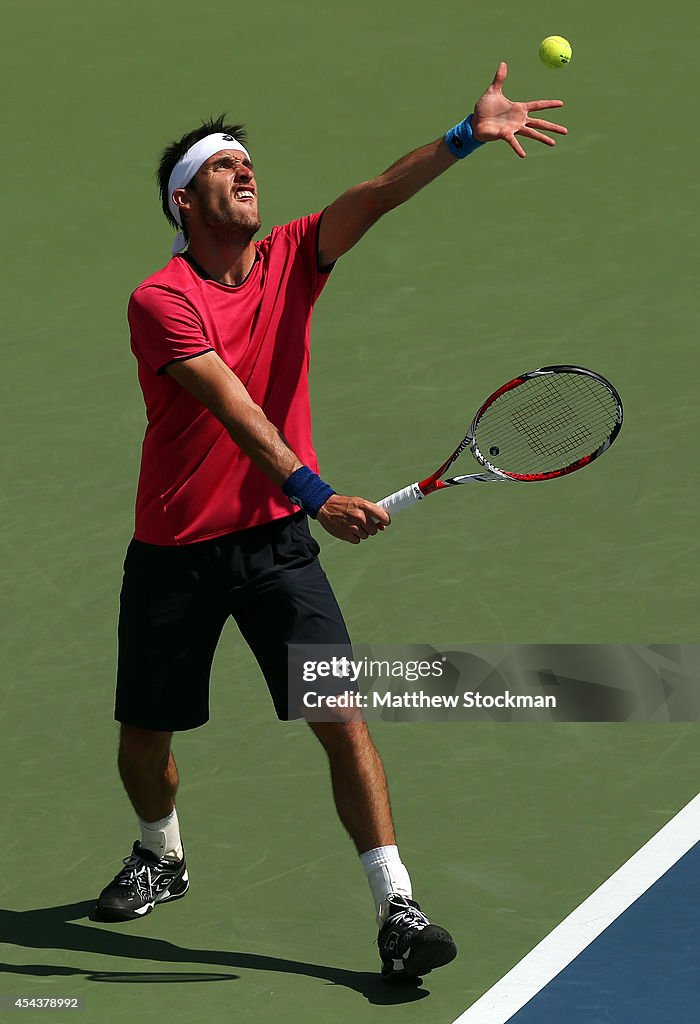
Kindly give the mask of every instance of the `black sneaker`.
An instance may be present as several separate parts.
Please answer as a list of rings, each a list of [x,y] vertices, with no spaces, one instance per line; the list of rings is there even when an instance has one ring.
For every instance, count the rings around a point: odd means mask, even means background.
[[[159,859],[157,855],[141,846],[137,840],[130,856],[124,860],[124,867],[101,893],[96,904],[94,916],[98,919],[111,921],[136,919],[150,913],[156,903],[162,903],[182,898],[190,887],[184,854],[181,860]]]
[[[396,893],[390,893],[384,905],[389,915],[380,929],[377,940],[382,961],[382,977],[387,980],[416,978],[429,973],[433,969],[447,964],[456,957],[457,951],[454,941],[445,929],[430,923],[416,902]]]

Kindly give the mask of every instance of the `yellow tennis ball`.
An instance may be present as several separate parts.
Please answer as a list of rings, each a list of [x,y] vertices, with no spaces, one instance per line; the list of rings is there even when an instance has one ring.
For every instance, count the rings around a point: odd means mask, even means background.
[[[547,67],[558,68],[565,66],[571,60],[572,54],[572,49],[570,43],[563,37],[554,35],[546,38],[541,42],[539,49],[539,56],[542,61]]]

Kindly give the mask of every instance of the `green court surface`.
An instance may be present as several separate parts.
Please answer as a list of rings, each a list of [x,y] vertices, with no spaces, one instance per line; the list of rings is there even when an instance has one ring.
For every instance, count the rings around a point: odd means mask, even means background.
[[[522,162],[502,144],[486,147],[380,223],[336,268],[314,314],[312,373],[315,436],[323,474],[340,490],[378,498],[430,471],[460,438],[477,404],[516,372],[555,362],[582,363],[610,376],[625,401],[625,426],[612,451],[587,472],[539,487],[458,489],[401,514],[385,535],[356,549],[322,537],[323,559],[355,638],[360,643],[696,643],[698,572],[695,252],[698,202],[694,64],[681,47],[699,28],[696,5],[637,3],[633,14],[602,2],[487,5],[266,2],[244,10],[223,4],[10,1],[5,7],[3,270],[4,461],[2,555],[3,688],[0,769],[3,781],[2,996],[80,995],[86,1006],[78,1019],[103,1024],[150,1012],[173,1024],[205,1020],[449,1024],[697,792],[697,725],[380,725],[373,731],[387,765],[402,852],[426,911],[454,932],[462,956],[411,993],[390,991],[378,981],[373,910],[361,869],[334,815],[323,757],[303,726],[276,724],[253,659],[230,628],[214,662],[212,723],[175,743],[182,779],[179,808],[193,885],[188,897],[132,925],[91,924],[86,911],[137,836],[116,772],[112,698],[121,561],[130,533],[144,415],[124,315],[129,292],[167,259],[171,237],[158,205],[152,174],[162,144],[222,110],[248,123],[265,229],[316,209],[465,117],[503,59],[510,61],[506,93],[515,98],[562,97],[569,134],[553,151],[529,142]],[[549,72],[536,57],[539,40],[553,32],[571,39],[575,58],[567,69]]]

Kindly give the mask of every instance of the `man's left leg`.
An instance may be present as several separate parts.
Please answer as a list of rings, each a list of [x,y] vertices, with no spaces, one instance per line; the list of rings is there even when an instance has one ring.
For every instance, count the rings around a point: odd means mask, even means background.
[[[308,722],[311,728],[322,744],[328,756],[335,804],[340,818],[360,854],[378,847],[395,845],[395,836],[384,767],[364,721],[350,722]]]
[[[378,943],[382,962],[382,974],[386,979],[417,977],[449,962],[456,956],[455,944],[447,931],[431,923],[412,899],[411,881],[398,853],[384,768],[365,723],[361,721],[309,722],[311,728],[323,746],[328,756],[334,798],[339,817],[356,846],[366,872],[376,907],[379,929]]]
[[[300,694],[290,690],[289,645],[332,645],[340,651],[350,650],[350,639],[338,604],[318,561],[319,546],[310,534],[305,516],[297,515],[240,533],[230,561],[230,610],[263,672],[279,718],[303,717],[297,704]],[[378,940],[384,978],[416,977],[455,958],[456,948],[447,931],[431,924],[411,897],[411,883],[396,846],[384,769],[363,721],[308,722],[326,750],[329,760],[335,801],[341,820],[357,847],[374,896],[380,928]]]

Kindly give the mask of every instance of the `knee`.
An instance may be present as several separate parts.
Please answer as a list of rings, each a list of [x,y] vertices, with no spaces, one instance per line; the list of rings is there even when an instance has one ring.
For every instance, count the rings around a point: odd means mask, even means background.
[[[172,733],[144,729],[122,723],[120,731],[119,760],[142,764],[159,764],[168,757]]]
[[[319,723],[309,723],[313,731],[330,757],[337,753],[366,750],[368,748],[374,748],[366,723],[362,721],[334,721]]]

